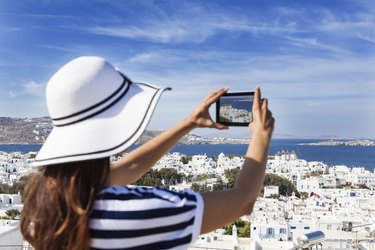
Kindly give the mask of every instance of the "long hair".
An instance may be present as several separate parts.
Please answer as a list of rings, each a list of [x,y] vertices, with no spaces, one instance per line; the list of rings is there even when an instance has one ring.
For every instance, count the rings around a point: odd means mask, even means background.
[[[52,165],[44,167],[37,171],[30,179],[26,187],[26,197],[20,221],[20,225],[21,231],[24,237],[36,250],[59,249],[71,249],[75,250],[82,249],[89,249],[90,236],[89,233],[89,217],[93,208],[93,204],[98,193],[107,184],[109,172],[109,157],[100,159]]]

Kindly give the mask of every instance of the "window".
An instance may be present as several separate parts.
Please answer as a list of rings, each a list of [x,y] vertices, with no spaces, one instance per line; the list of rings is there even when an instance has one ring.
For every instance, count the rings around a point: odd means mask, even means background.
[[[332,225],[327,225],[327,230],[331,230],[332,229]]]
[[[267,235],[270,236],[274,236],[274,230],[275,232],[274,228],[267,228]]]
[[[296,226],[291,226],[291,229],[296,229]]]
[[[256,230],[256,227],[253,227],[253,230]]]
[[[303,228],[306,230],[309,230],[310,228],[311,227],[307,226]]]
[[[280,228],[279,233],[280,234],[286,234],[286,228]]]

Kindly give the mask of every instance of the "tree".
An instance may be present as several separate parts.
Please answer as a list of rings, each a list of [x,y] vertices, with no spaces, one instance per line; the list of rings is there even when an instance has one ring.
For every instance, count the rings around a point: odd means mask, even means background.
[[[306,192],[300,192],[299,195],[300,193],[300,198],[303,199],[305,199],[309,197],[309,194]]]
[[[11,192],[11,186],[5,183],[4,184],[0,184],[0,193],[10,194]]]
[[[306,177],[321,176],[323,173],[323,171],[320,171],[314,170],[310,172],[305,175]]]
[[[150,169],[150,170],[146,172],[147,173],[134,183],[134,185],[143,186],[155,186],[160,187],[162,186],[162,182],[160,177],[158,175],[158,171],[156,170]]]
[[[216,177],[214,176],[216,175],[212,174],[204,173],[206,174],[201,174],[197,175],[194,179],[196,181],[201,181],[206,180],[212,178]]]
[[[202,192],[208,192],[212,190],[208,187],[209,186],[202,184],[204,185],[200,185],[196,183],[193,183],[191,186],[191,188],[193,191],[201,193]]]
[[[192,183],[191,188],[194,192],[200,192],[200,188],[201,188],[199,184],[195,183]]]
[[[16,217],[20,216],[21,213],[20,212],[18,209],[10,209],[5,212],[5,213],[8,218],[12,220],[16,219]]]
[[[225,231],[225,234],[230,235],[232,235],[232,231],[233,225],[236,225],[237,229],[238,236],[241,237],[250,237],[250,222],[239,219],[238,219],[224,227]]]
[[[218,176],[217,181],[214,185],[213,183],[213,191],[218,191],[226,189],[226,188],[221,178],[220,179]]]
[[[181,158],[181,162],[184,164],[188,164],[189,162],[190,160],[191,162],[192,158],[191,156],[182,156]]]
[[[226,178],[227,178],[228,182],[228,184],[227,182],[229,188],[235,187],[234,186],[235,182],[237,178],[239,171],[240,173],[240,169],[238,166],[237,168],[231,169],[226,169],[224,173]]]
[[[279,199],[280,196],[276,194],[272,194],[268,196],[265,198],[278,199]]]
[[[371,189],[365,184],[357,184],[358,188],[361,189]]]
[[[299,193],[296,188],[294,184],[289,180],[283,177],[281,177],[275,174],[269,173],[270,174],[266,174],[265,177],[263,185],[266,186],[279,186],[279,191],[280,195],[287,196],[291,196],[293,192],[297,195],[295,196],[299,196]],[[262,189],[261,193],[265,192],[264,191],[264,189]]]
[[[31,176],[31,173],[30,175],[22,176],[18,181],[14,182],[12,186],[11,186],[7,184],[0,184],[0,193],[11,194],[16,194],[19,192],[20,192],[22,201],[24,201],[25,195],[25,187],[27,183]]]
[[[310,176],[321,176],[323,173],[323,171],[319,171],[315,170],[310,172]]]
[[[232,159],[239,156],[240,155],[231,154],[227,156],[229,159]]]
[[[165,181],[165,184],[166,186],[171,185],[176,183],[174,182],[181,182],[183,175],[178,173],[176,169],[172,168],[163,168],[158,171],[158,173],[159,177],[163,180]]]
[[[245,221],[245,223],[242,228],[241,226],[238,230],[238,236],[241,237],[250,237],[250,222]]]
[[[19,180],[20,181],[15,182],[11,188],[10,192],[14,194],[20,192],[22,201],[24,201],[26,193],[25,192],[25,187],[27,183],[31,177],[32,174],[28,175],[26,175],[21,177]]]

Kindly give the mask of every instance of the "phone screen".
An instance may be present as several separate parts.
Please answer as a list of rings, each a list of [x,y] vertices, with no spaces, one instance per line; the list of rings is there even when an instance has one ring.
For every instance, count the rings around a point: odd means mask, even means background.
[[[238,92],[236,93],[227,93],[221,97],[216,103],[216,122],[229,126],[247,126],[252,120],[252,107],[254,95],[254,92]]]

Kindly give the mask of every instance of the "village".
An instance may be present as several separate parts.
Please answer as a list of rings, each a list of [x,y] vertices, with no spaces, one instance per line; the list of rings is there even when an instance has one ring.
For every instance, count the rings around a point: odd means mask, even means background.
[[[264,190],[258,199],[251,215],[240,218],[250,223],[250,234],[246,237],[238,237],[237,228],[233,227],[232,235],[225,235],[223,230],[218,230],[206,235],[202,235],[189,249],[199,249],[203,247],[210,249],[297,249],[299,238],[303,235],[318,231],[324,235],[318,243],[322,249],[373,249],[375,232],[375,174],[362,167],[331,166],[319,161],[309,162],[299,158],[295,152],[281,152],[269,157],[266,173],[284,178],[294,184],[296,191],[288,194],[281,190],[279,186],[265,186]],[[154,165],[153,170],[173,169],[184,178],[170,180],[162,179],[162,185],[172,190],[178,191],[191,188],[195,186],[204,186],[206,190],[214,190],[218,182],[225,184],[229,181],[226,177],[226,171],[237,169],[243,164],[244,159],[239,156],[227,156],[222,153],[215,157],[204,155],[187,156],[176,152],[164,156]],[[24,245],[18,226],[18,216],[9,217],[9,210],[22,212],[22,201],[20,193],[7,194],[3,193],[0,196],[0,245]],[[0,184],[11,186],[19,181],[23,176],[27,176],[35,170],[31,165],[36,154],[32,152],[25,154],[14,152],[10,153],[0,152]],[[124,155],[117,155],[110,158],[112,162],[119,160]],[[236,204],[227,204],[232,207]],[[199,176],[204,178],[194,178]]]

